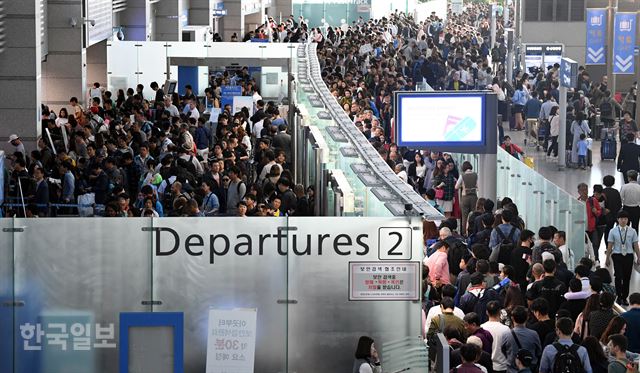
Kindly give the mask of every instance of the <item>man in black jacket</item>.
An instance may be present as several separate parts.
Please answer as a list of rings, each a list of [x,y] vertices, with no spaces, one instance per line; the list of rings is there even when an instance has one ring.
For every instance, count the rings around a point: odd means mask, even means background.
[[[38,215],[41,217],[45,217],[48,216],[49,192],[48,184],[44,178],[44,171],[41,166],[34,167],[33,175],[36,181],[35,202],[37,206]]]
[[[640,170],[640,145],[635,144],[635,133],[627,133],[626,138],[627,142],[621,145],[620,152],[618,156],[617,165],[617,170],[623,174],[624,182],[625,184],[628,183],[627,171],[632,170]]]
[[[606,223],[607,225],[604,234],[604,241],[607,242],[609,231],[612,229],[616,222],[617,214],[622,208],[622,203],[621,196],[618,190],[612,187],[615,185],[615,176],[608,175],[603,178],[603,183],[605,187],[603,190],[603,194],[605,198],[605,202],[604,211]]]

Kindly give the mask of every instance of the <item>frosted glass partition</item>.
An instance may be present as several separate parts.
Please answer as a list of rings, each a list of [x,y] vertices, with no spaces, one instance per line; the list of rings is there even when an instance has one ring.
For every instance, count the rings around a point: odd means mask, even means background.
[[[413,296],[400,300],[351,301],[350,293],[366,296],[366,287],[358,287],[359,292],[350,292],[351,262],[384,272],[386,267],[415,267],[416,271],[405,279],[407,293],[419,297],[422,259],[422,221],[418,218],[238,218],[215,217],[211,218],[130,218],[0,219],[0,369],[3,373],[42,372],[115,373],[119,371],[119,349],[123,340],[119,332],[121,312],[178,312],[184,314],[184,373],[205,372],[207,359],[215,359],[218,353],[227,353],[230,360],[244,348],[233,341],[239,336],[216,331],[233,333],[231,325],[209,325],[209,310],[257,310],[257,325],[250,332],[255,338],[255,372],[339,372],[352,365],[354,349],[361,334],[371,335],[379,344],[420,335],[421,305]],[[402,260],[381,261],[390,249],[402,254]],[[129,348],[130,361],[140,361],[137,350]],[[209,341],[214,351],[207,356]]]
[[[575,252],[576,261],[584,255],[585,251],[584,233],[586,228],[586,212],[585,205],[573,196],[551,182],[519,160],[508,154],[499,147],[497,155],[497,196],[499,200],[507,196],[513,199],[519,208],[519,213],[525,221],[528,229],[533,231],[537,234],[538,229],[543,226],[555,226],[558,230],[566,232],[568,246]]]

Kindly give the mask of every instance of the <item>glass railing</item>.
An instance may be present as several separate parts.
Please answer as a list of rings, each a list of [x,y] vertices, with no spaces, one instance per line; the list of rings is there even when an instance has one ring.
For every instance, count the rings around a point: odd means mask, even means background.
[[[341,170],[353,193],[354,205],[353,216],[396,216],[405,214],[405,204],[411,203],[425,218],[439,220],[442,216],[409,187],[398,178],[382,160],[375,150],[360,133],[354,134],[361,137],[354,141],[353,130],[357,131],[351,120],[345,121],[345,112],[338,112],[340,119],[330,107],[338,104],[334,99],[327,100],[328,91],[319,73],[319,67],[315,51],[315,44],[307,47],[301,45],[297,51],[297,58],[293,70],[296,79],[295,100],[303,118],[297,121],[297,125],[303,127],[314,127],[318,129],[328,149],[324,162],[326,171]],[[304,150],[307,142],[304,136],[300,136],[298,143],[300,150],[297,154],[306,155],[306,167],[314,167],[313,155],[310,149]],[[333,198],[332,191],[322,190],[328,198]],[[297,133],[306,133],[300,128],[296,128]],[[318,177],[320,173],[308,171]],[[372,166],[372,159],[378,162]]]
[[[530,168],[521,161],[500,148],[497,154],[497,200],[507,197],[512,199],[518,207],[519,213],[526,224],[526,228],[536,233],[541,226],[554,226],[560,231],[566,232],[567,245],[574,253],[576,261],[585,255],[585,248],[586,212],[585,205],[540,174]]]

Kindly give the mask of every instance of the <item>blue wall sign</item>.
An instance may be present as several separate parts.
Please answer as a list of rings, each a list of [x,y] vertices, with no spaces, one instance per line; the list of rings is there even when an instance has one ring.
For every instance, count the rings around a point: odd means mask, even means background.
[[[615,74],[634,74],[634,53],[636,34],[636,13],[618,13],[615,15],[614,40],[614,49],[613,72]]]
[[[220,104],[223,109],[227,104],[232,105],[233,105],[233,97],[236,96],[242,96],[242,87],[240,86],[222,86],[221,89],[221,100]]]
[[[607,17],[607,13],[606,9],[587,9],[587,25],[586,48],[586,64],[598,65],[602,65],[606,64],[606,37]]]

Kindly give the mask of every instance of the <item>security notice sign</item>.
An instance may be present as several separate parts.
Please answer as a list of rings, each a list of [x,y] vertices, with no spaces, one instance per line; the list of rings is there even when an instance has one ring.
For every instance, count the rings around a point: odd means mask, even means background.
[[[391,301],[395,300],[406,301],[419,300],[420,262],[349,262],[349,301],[361,301],[365,300],[370,301]]]
[[[253,373],[254,369],[257,314],[257,309],[233,309],[229,310],[211,309],[209,315],[206,373]]]

